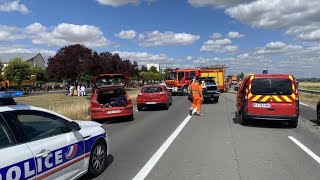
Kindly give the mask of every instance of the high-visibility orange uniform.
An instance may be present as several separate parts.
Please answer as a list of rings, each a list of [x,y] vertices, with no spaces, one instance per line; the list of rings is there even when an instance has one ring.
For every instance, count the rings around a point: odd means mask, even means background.
[[[196,82],[197,81],[191,83],[190,88],[192,94],[193,102],[191,109],[195,109],[193,108],[197,107],[197,113],[200,113],[201,109],[202,102],[202,98],[200,92],[202,92],[202,87],[200,83]]]

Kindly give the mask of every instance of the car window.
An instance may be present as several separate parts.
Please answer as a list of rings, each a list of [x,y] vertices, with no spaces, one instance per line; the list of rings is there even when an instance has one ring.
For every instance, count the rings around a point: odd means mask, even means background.
[[[194,78],[195,76],[195,71],[191,71],[193,72],[190,72],[190,79]]]
[[[162,90],[162,88],[160,87],[146,87],[142,89],[142,92],[149,93],[161,92]]]
[[[37,140],[50,137],[61,134],[71,132],[71,130],[68,126],[68,121],[52,114],[47,113],[38,111],[21,111],[13,113],[16,117],[21,123],[25,130],[27,135],[31,141]]]
[[[178,75],[178,80],[182,80],[182,79],[184,76],[184,72],[179,72]]]
[[[12,135],[8,127],[2,119],[0,119],[0,149],[10,146],[16,143],[14,141]]]
[[[275,78],[268,78],[264,79],[254,79],[252,83],[252,94],[256,94],[263,95],[267,94],[272,95],[291,95],[292,93],[292,84],[291,80],[287,79]]]

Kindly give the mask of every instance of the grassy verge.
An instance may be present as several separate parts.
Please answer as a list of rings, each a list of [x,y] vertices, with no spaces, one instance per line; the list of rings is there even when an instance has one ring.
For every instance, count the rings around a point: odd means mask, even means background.
[[[320,102],[320,95],[314,94],[305,93],[299,92],[300,100],[309,104],[315,107],[316,107],[316,106],[318,102],[319,100]]]
[[[299,87],[300,89],[315,90],[320,91],[320,83],[299,83]]]
[[[70,96],[66,94],[41,94],[43,95],[32,96],[28,96],[16,98],[14,99],[19,103],[23,103],[51,110],[73,119],[85,120],[89,120],[91,118],[88,114],[89,105],[89,101],[85,98],[87,97]],[[134,104],[134,108],[136,108],[136,98],[140,90],[138,89],[131,89],[127,91],[132,100],[133,104]]]

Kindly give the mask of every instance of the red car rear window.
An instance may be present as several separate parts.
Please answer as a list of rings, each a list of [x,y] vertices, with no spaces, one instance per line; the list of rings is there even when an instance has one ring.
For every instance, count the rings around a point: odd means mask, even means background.
[[[275,78],[266,78],[264,79],[254,79],[252,82],[252,88],[251,90],[252,94],[265,95],[291,95],[292,93],[292,84],[291,80],[287,79]]]
[[[161,92],[162,90],[162,88],[160,87],[146,87],[142,89],[142,92],[146,93],[150,93]]]

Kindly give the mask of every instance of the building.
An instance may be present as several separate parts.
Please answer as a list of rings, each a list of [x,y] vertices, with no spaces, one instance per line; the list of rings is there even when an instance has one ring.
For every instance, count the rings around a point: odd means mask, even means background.
[[[5,68],[6,67],[11,59],[18,58],[16,57],[20,58],[31,65],[31,67],[38,67],[45,68],[46,66],[45,60],[44,60],[43,56],[39,53],[0,53],[0,60],[3,64]]]
[[[152,66],[156,67],[158,72],[160,72],[160,64],[152,63],[153,64],[149,63],[151,64],[147,64],[147,68],[149,71]]]

